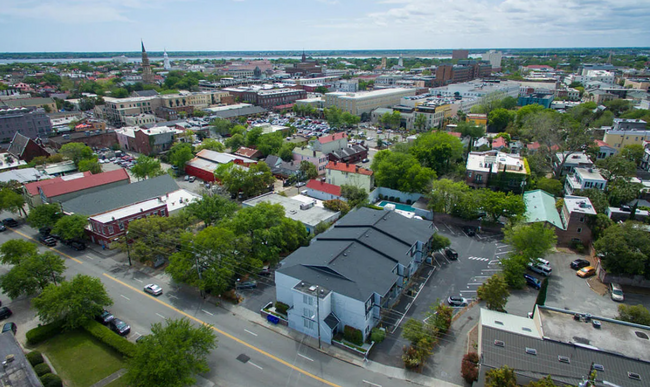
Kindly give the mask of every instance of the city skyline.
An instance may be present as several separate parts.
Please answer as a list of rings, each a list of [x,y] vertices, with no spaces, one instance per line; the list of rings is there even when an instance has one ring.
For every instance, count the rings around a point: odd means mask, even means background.
[[[609,0],[540,1],[510,0],[443,0],[435,2],[424,0],[361,0],[345,2],[334,0],[286,0],[278,3],[256,0],[232,0],[213,2],[205,0],[117,0],[109,2],[94,0],[62,0],[55,5],[45,0],[7,0],[0,10],[0,33],[12,38],[0,43],[0,52],[84,52],[135,51],[141,37],[150,51],[198,51],[325,50],[442,49],[461,48],[484,49],[498,47],[525,48],[604,47],[647,47],[650,28],[644,21],[650,14],[650,2],[636,0],[613,1]],[[48,30],[53,38],[43,39]]]

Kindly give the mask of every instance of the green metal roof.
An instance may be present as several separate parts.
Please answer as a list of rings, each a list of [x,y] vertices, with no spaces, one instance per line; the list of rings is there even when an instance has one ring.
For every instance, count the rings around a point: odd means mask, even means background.
[[[528,223],[539,222],[548,222],[561,229],[564,229],[564,227],[559,214],[555,206],[555,200],[554,196],[542,190],[526,191],[523,196],[523,199],[526,206],[525,218]]]

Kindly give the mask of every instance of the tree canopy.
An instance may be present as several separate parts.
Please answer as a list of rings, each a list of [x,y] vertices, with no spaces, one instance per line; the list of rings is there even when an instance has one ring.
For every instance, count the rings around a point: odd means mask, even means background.
[[[88,223],[87,217],[79,214],[72,214],[74,215],[64,216],[57,221],[52,229],[52,233],[60,236],[63,240],[76,239],[85,239],[86,235],[85,228]]]
[[[57,220],[63,216],[60,206],[57,204],[49,204],[45,204],[39,205],[31,209],[28,216],[26,220],[28,224],[34,228],[38,229],[44,227],[53,227]]]
[[[416,158],[412,155],[403,153],[393,152],[389,150],[381,150],[375,156],[371,168],[374,172],[375,176],[375,185],[395,189],[405,192],[426,192],[430,186],[433,179],[437,176],[435,171],[429,168],[422,167]]]
[[[429,132],[431,133],[420,134],[413,143],[408,151],[420,162],[422,166],[430,168],[435,171],[437,176],[450,172],[457,162],[462,159],[463,151],[463,146],[460,140],[454,136],[444,132]]]
[[[195,201],[186,206],[185,210],[191,215],[204,222],[207,227],[215,224],[226,218],[230,217],[237,209],[237,205],[231,201],[219,195],[203,195],[200,200]]]
[[[162,170],[160,161],[152,157],[144,155],[140,155],[131,169],[133,176],[140,179],[144,179],[151,178],[163,175],[165,172]]]
[[[215,176],[224,186],[230,194],[237,195],[240,191],[245,198],[256,196],[268,191],[270,185],[275,181],[270,169],[266,163],[259,163],[251,165],[246,169],[242,168],[234,163],[229,163],[220,165],[215,172]]]
[[[352,208],[357,208],[362,206],[367,203],[368,199],[368,194],[365,189],[352,185],[341,185],[341,196],[347,199],[347,204]]]
[[[501,311],[505,311],[505,308],[509,294],[508,286],[505,280],[501,274],[496,274],[491,277],[477,289],[477,294],[479,299],[486,302],[486,307],[491,310]]]
[[[553,229],[541,222],[525,224],[521,223],[509,226],[504,229],[504,242],[513,247],[516,254],[520,255],[531,260],[545,256],[555,245],[557,241],[557,237]]]
[[[93,159],[93,152],[91,148],[87,146],[82,143],[72,142],[63,145],[59,152],[66,158],[70,160],[74,161],[75,165],[79,166],[79,162],[84,159]]]
[[[594,246],[599,255],[603,267],[608,273],[616,275],[643,275],[650,278],[650,262],[648,258],[650,254],[650,237],[641,224],[637,222],[628,221],[623,223],[617,223],[607,228],[604,232],[602,237],[595,242]]]
[[[194,158],[193,147],[190,143],[181,142],[176,144],[169,150],[168,157],[171,164],[176,167],[182,172],[185,168],[185,164]]]

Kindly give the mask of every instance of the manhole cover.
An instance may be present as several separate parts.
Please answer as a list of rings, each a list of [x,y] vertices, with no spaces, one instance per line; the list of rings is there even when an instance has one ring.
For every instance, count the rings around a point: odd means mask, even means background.
[[[251,358],[244,354],[240,354],[236,359],[243,363],[247,363],[250,359]]]

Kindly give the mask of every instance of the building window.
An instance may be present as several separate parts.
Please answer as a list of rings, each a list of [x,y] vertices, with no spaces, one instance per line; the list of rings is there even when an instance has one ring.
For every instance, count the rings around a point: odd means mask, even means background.
[[[577,233],[581,233],[582,229],[583,228],[577,228]]]
[[[312,297],[308,295],[303,295],[303,303],[309,305],[313,305],[313,297]]]
[[[124,228],[124,224],[123,222],[119,222],[119,226],[118,224],[120,230],[124,230],[125,226]]]
[[[584,217],[580,217],[579,220],[581,223],[584,223]]]
[[[108,231],[109,235],[112,234],[113,234],[114,230],[113,226],[108,226]]]

